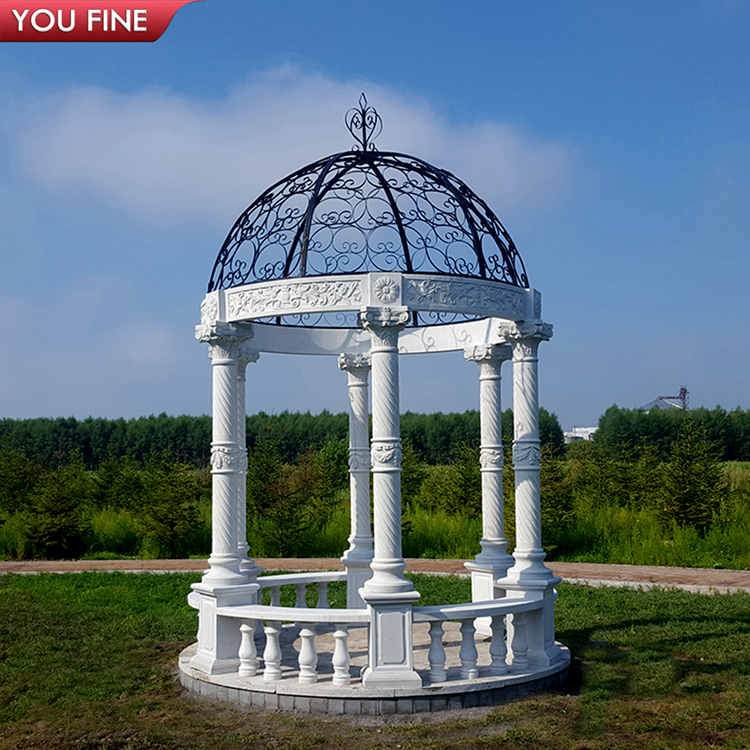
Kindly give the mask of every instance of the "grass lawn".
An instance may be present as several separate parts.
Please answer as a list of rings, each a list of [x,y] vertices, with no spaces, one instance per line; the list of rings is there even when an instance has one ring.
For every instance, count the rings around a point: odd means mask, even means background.
[[[475,710],[462,716],[436,715],[412,724],[393,725],[380,718],[365,724],[333,718],[315,718],[255,712],[199,701],[182,691],[175,677],[177,653],[194,639],[198,616],[184,601],[190,584],[199,577],[191,574],[142,575],[109,573],[0,577],[0,750],[171,750],[177,748],[339,748],[343,750],[394,747],[407,749],[498,748],[601,750],[615,748],[750,748],[750,595],[697,595],[677,591],[598,589],[561,585],[558,606],[558,637],[573,649],[574,661],[568,685],[563,693],[540,695],[491,710]],[[413,576],[425,604],[469,599],[468,579]]]

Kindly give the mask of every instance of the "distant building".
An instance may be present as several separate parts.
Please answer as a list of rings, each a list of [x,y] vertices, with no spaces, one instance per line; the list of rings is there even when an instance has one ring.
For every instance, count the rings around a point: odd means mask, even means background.
[[[583,440],[592,441],[593,434],[597,431],[598,427],[575,427],[570,431],[564,432],[564,439],[566,444]]]
[[[640,407],[639,410],[648,412],[654,409],[667,410],[671,410],[675,409],[685,411],[689,411],[689,393],[685,385],[681,386],[678,396],[659,396],[652,401]]]

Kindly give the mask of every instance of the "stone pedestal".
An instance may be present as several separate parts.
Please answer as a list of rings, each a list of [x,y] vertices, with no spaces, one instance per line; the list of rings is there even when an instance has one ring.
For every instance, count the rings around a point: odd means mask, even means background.
[[[239,669],[239,652],[241,637],[238,619],[217,616],[218,607],[246,604],[257,597],[259,589],[258,584],[247,584],[222,587],[199,583],[191,586],[200,596],[197,652],[190,662],[190,666],[208,675],[232,673]]]

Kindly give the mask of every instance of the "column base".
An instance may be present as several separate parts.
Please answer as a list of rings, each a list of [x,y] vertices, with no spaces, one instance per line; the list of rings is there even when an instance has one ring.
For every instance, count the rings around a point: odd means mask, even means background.
[[[191,667],[209,675],[222,674],[236,672],[239,667],[239,651],[241,636],[239,628],[242,621],[235,618],[228,618],[217,615],[217,608],[225,606],[248,604],[254,601],[260,588],[257,584],[232,585],[224,587],[214,586],[201,582],[191,586],[200,596],[199,613],[198,648],[190,663]]]
[[[552,576],[546,581],[514,583],[508,577],[498,580],[497,584],[504,589],[508,598],[527,597],[543,599],[543,607],[538,610],[525,613],[529,664],[533,666],[548,667],[559,663],[567,658],[565,649],[555,641],[554,607],[557,597],[555,586],[563,580],[556,576]],[[507,626],[507,642],[512,645],[513,635],[513,618],[509,616]],[[509,645],[509,660],[512,659],[512,647]]]
[[[361,590],[361,596],[367,604],[370,614],[369,656],[371,661],[362,674],[362,683],[364,688],[418,688],[422,686],[422,679],[414,669],[413,662],[412,605],[421,596],[415,591],[387,596],[373,595]]]
[[[492,600],[505,597],[505,591],[496,585],[496,580],[505,576],[509,567],[513,564],[513,559],[508,555],[508,561],[498,562],[491,564],[481,564],[478,556],[472,561],[465,562],[464,566],[471,572],[472,594],[472,602]],[[475,625],[477,632],[483,635],[492,635],[490,616],[475,619]]]
[[[372,576],[371,559],[366,559],[349,556],[351,550],[348,550],[341,559],[347,573],[347,608],[354,609],[365,609],[366,605],[360,593],[360,589],[364,587],[366,583]]]
[[[241,560],[238,555],[220,554],[212,554],[209,558],[208,562],[210,567],[205,573],[201,582],[208,586],[216,588],[246,585],[248,582],[246,575],[241,571]]]

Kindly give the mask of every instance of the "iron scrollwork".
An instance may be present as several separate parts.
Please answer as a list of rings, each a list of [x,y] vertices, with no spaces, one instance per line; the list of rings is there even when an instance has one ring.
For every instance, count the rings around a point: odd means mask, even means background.
[[[226,239],[215,262],[208,291],[285,278],[379,272],[425,273],[501,281],[519,287],[529,287],[523,262],[508,232],[484,201],[457,177],[414,156],[375,150],[373,141],[382,127],[379,115],[362,97],[359,108],[349,111],[346,121],[359,143],[355,149],[326,157],[295,172],[266,190],[239,218]],[[276,321],[283,324],[336,326],[325,314],[320,319],[292,321],[280,316]],[[416,315],[411,324],[419,324]]]

